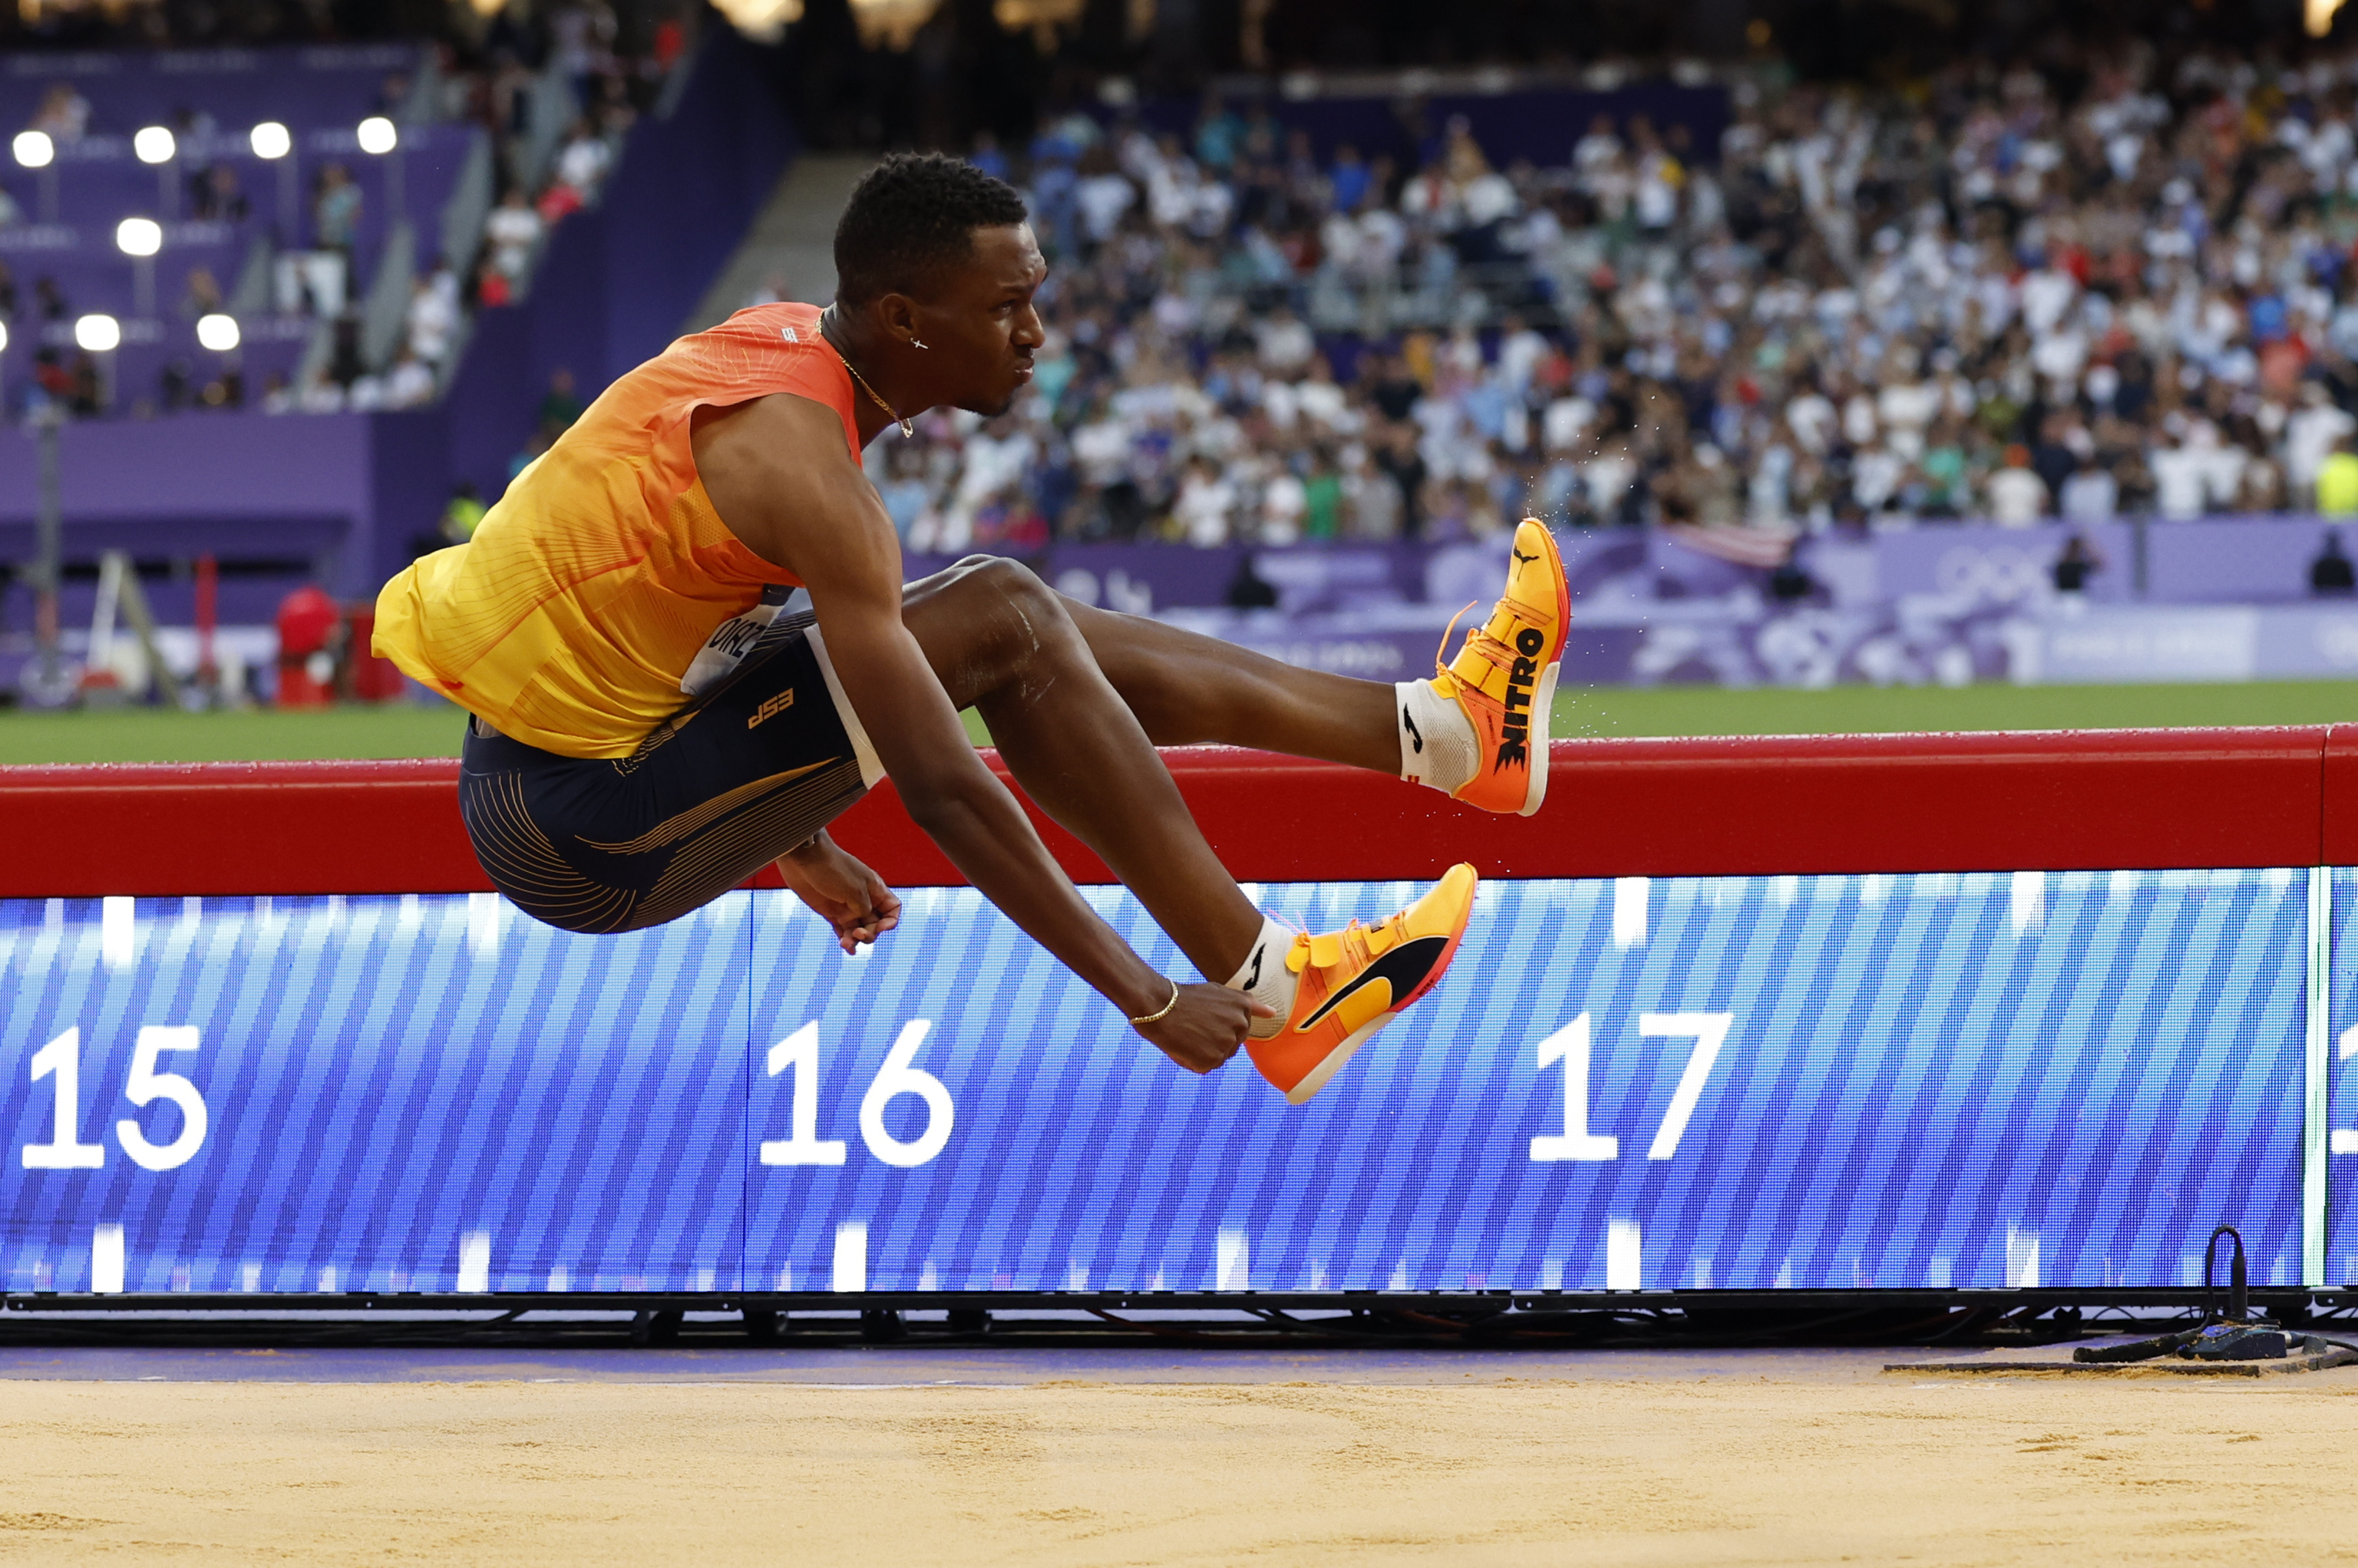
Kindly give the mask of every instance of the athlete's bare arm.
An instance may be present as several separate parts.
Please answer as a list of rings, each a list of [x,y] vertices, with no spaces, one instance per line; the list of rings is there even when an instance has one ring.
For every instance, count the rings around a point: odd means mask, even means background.
[[[746,546],[806,583],[837,675],[912,816],[984,895],[1129,1017],[1154,1014],[1172,1000],[1171,982],[1140,959],[1084,901],[1040,841],[1021,807],[976,754],[936,665],[957,661],[927,654],[903,621],[899,543],[888,515],[846,447],[838,416],[814,401],[782,394],[700,416],[693,438],[699,473],[719,515]],[[1234,1054],[1255,1013],[1249,999],[1223,986],[1183,986],[1176,1008],[1142,1033],[1181,1065],[1206,1072]],[[981,639],[1024,628],[979,628]]]

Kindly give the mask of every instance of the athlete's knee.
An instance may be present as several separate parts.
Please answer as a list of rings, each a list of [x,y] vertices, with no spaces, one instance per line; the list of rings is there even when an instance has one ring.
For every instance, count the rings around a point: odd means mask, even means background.
[[[1055,602],[1059,598],[1027,565],[1005,557],[977,555],[964,557],[955,564],[961,588],[995,598],[1029,604]]]
[[[961,590],[978,600],[979,610],[1004,611],[1011,625],[1022,628],[1024,643],[1034,648],[1079,641],[1062,598],[1022,562],[1001,557],[971,557],[958,563]]]

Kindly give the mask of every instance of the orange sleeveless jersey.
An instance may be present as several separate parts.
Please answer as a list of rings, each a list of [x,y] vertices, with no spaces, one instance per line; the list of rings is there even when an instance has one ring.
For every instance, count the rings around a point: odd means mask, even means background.
[[[748,550],[721,522],[699,481],[689,448],[694,409],[791,392],[835,408],[856,462],[860,453],[849,373],[819,334],[817,307],[779,303],[741,310],[716,328],[683,338],[607,389],[574,426],[512,482],[468,543],[429,554],[392,579],[378,595],[374,651],[511,737],[568,757],[621,758],[686,700],[683,680],[714,631],[799,579]]]

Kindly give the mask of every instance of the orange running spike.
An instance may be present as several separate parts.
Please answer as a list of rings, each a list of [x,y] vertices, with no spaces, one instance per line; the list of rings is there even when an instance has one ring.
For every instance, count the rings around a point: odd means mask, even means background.
[[[1462,863],[1451,868],[1431,890],[1405,910],[1369,928],[1354,920],[1339,932],[1296,936],[1286,963],[1299,977],[1295,1000],[1284,1026],[1273,1038],[1248,1040],[1247,1048],[1260,1073],[1296,1106],[1307,1102],[1368,1038],[1436,984],[1453,958],[1469,920],[1478,880],[1473,866]]]
[[[1477,747],[1476,776],[1452,793],[1453,797],[1490,811],[1533,815],[1543,802],[1547,782],[1551,715],[1563,647],[1570,627],[1569,594],[1561,557],[1549,529],[1533,518],[1520,523],[1513,542],[1507,589],[1484,624],[1469,631],[1455,661],[1438,670],[1432,683],[1434,692],[1456,702],[1473,727]]]

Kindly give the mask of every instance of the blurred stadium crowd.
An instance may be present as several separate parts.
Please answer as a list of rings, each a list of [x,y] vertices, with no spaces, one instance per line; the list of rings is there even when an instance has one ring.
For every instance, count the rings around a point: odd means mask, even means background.
[[[1486,535],[1528,509],[1577,524],[1692,523],[1788,531],[1974,516],[1997,521],[2358,509],[2358,464],[2328,465],[2358,423],[2358,164],[2353,161],[2358,56],[2264,70],[2226,53],[2185,53],[2167,70],[2136,46],[2061,71],[1965,60],[1906,93],[1831,92],[1747,75],[1716,149],[1641,122],[1591,124],[1553,167],[1497,167],[1462,123],[1407,126],[1400,161],[1291,135],[1265,111],[1209,102],[1186,139],[1074,114],[1011,157],[984,138],[972,156],[1024,186],[1056,268],[1042,302],[1051,333],[1032,393],[1005,417],[929,415],[915,441],[871,448],[873,476],[912,546],[931,550],[1147,535],[1193,543]]]
[[[257,406],[270,413],[416,407],[439,395],[474,308],[509,304],[522,293],[550,229],[596,199],[628,131],[690,45],[690,16],[667,10],[628,29],[603,0],[570,0],[553,8],[450,13],[434,41],[404,55],[418,64],[340,100],[322,91],[285,119],[249,124],[208,65],[238,59],[292,64],[294,43],[322,30],[306,7],[257,5],[238,10],[138,8],[128,14],[140,42],[174,49],[176,96],[163,99],[110,73],[50,81],[12,136],[10,164],[0,167],[0,328],[35,351],[6,389],[10,414],[24,417],[52,403],[75,416]],[[161,299],[114,298],[120,217],[163,217]],[[166,175],[183,188],[168,201],[135,184],[116,211],[97,189],[130,163],[130,146],[164,133]],[[382,272],[390,224],[403,217],[460,254],[427,252],[405,270],[389,310],[368,291]],[[120,341],[168,348],[106,362],[76,324],[92,311],[120,313]],[[415,165],[406,202],[360,168],[399,140]],[[433,157],[471,130],[488,142],[485,178],[470,181],[456,160]],[[299,203],[271,200],[270,164],[292,156],[302,179]],[[337,156],[318,152],[366,115],[389,128]],[[49,9],[67,43],[103,13]],[[202,323],[230,316],[244,325],[211,339]],[[19,78],[41,67],[38,53],[11,60]],[[118,25],[89,41],[121,42]]]
[[[978,137],[969,155],[1023,187],[1055,269],[1040,299],[1051,333],[1022,403],[998,419],[937,411],[869,453],[878,489],[913,549],[1029,548],[1055,539],[1161,539],[1196,545],[1488,536],[1527,511],[1576,524],[1694,524],[1765,535],[1965,517],[2000,521],[2358,511],[2358,54],[2256,65],[2255,51],[2132,44],[2015,57],[1968,54],[1898,91],[1804,84],[1768,53],[1713,68],[1732,103],[1715,146],[1634,114],[1565,124],[1560,160],[1501,164],[1466,124],[1404,99],[1387,146],[1317,142],[1272,100],[1206,98],[1184,135],[1116,107],[1055,111],[1018,146]],[[475,310],[518,298],[552,227],[596,198],[623,140],[689,46],[693,15],[570,0],[553,7],[447,12],[417,70],[326,118],[385,114],[429,151],[435,131],[486,138],[491,173],[471,222],[442,224],[385,310],[369,203],[391,200],[333,157],[308,156],[299,217],[272,208],[245,127],[203,107],[174,116],[186,232],[211,223],[222,262],[166,276],[153,315],[244,319],[243,357],[135,351],[130,327],[110,385],[76,325],[83,310],[70,253],[9,241],[43,226],[30,168],[0,167],[0,321],[38,360],[8,367],[11,412],[55,402],[81,415],[255,404],[271,412],[411,407],[440,395]],[[60,79],[23,124],[62,148],[143,130]],[[458,163],[411,176],[409,204],[467,200]],[[560,381],[519,464],[561,430],[580,402]],[[231,38],[300,34],[308,10],[261,6],[278,25]],[[124,267],[87,223],[91,277]],[[69,201],[93,163],[59,156]]]

